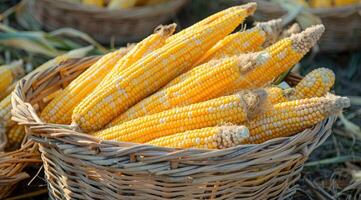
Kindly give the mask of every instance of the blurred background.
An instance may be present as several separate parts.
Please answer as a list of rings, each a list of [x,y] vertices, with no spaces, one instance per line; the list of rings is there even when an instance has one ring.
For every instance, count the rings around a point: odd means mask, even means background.
[[[27,73],[46,61],[70,50],[91,45],[95,47],[90,54],[102,54],[122,46],[138,41],[151,33],[157,25],[174,22],[178,24],[177,30],[185,28],[213,13],[233,5],[237,5],[250,1],[222,0],[213,1],[201,0],[133,0],[127,1],[119,0],[0,0],[0,65],[10,63],[16,60],[22,60]],[[350,97],[352,105],[340,118],[335,124],[333,133],[330,138],[311,155],[305,166],[302,177],[298,183],[299,189],[295,197],[297,199],[354,199],[361,198],[361,50],[361,4],[357,1],[332,1],[272,0],[270,1],[257,1],[259,6],[254,17],[247,20],[245,27],[250,28],[255,21],[262,21],[282,17],[286,25],[297,21],[303,29],[313,24],[322,23],[326,25],[326,32],[318,45],[297,65],[293,68],[294,72],[304,75],[315,68],[324,67],[332,69],[336,73],[335,93],[341,95]],[[47,199],[45,182],[41,171],[29,167],[33,178],[22,181],[8,199]]]

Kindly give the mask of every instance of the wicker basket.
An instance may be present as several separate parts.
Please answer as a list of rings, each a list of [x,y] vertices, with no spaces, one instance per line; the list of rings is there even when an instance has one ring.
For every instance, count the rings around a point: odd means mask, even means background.
[[[102,141],[91,136],[76,132],[66,125],[48,124],[42,121],[38,116],[38,109],[44,105],[36,96],[46,90],[53,90],[61,88],[62,81],[72,79],[59,75],[69,71],[83,71],[75,66],[70,67],[58,66],[46,71],[42,71],[35,75],[19,82],[12,97],[13,109],[13,119],[29,128],[30,139],[38,142],[48,184],[49,194],[52,199],[194,199],[271,199],[285,198],[292,196],[296,187],[295,183],[299,179],[303,166],[309,155],[316,147],[323,143],[330,134],[335,117],[331,117],[312,128],[294,136],[274,139],[259,145],[244,145],[222,150],[182,149],[165,148],[148,145],[110,141]],[[289,81],[293,82],[300,79],[290,77]]]
[[[172,0],[162,4],[153,6],[136,7],[132,9],[116,10],[111,10],[73,3],[62,0],[31,0],[28,5],[28,9],[43,26],[48,30],[54,30],[60,28],[69,27],[78,29],[89,34],[98,41],[102,43],[109,43],[113,40],[117,43],[131,42],[136,41],[152,33],[155,27],[170,20],[177,12],[181,8],[187,3],[187,0]]]
[[[42,162],[38,148],[38,144],[33,141],[29,141],[27,137],[25,137],[20,148],[18,150],[9,152],[0,152],[0,199],[7,197],[20,181],[29,178],[29,176],[26,171],[26,167],[30,166],[36,166],[40,167]],[[89,57],[82,59],[73,59],[65,62],[61,64],[63,68],[67,68],[73,65],[77,65],[79,67],[78,63],[81,62],[83,66],[88,67],[100,57]],[[57,72],[63,77],[64,77],[60,83],[62,88],[63,87],[67,86],[72,79],[80,74],[83,70],[77,69],[76,71],[68,70],[61,72]],[[53,90],[44,90],[45,92],[33,94],[38,98],[42,99],[49,94],[55,91]],[[4,141],[2,145],[5,146],[6,144],[6,138],[5,131],[0,131],[0,138],[5,138],[1,141]],[[44,105],[39,105],[41,106],[37,109],[41,109]],[[49,70],[48,73],[52,73]]]
[[[356,49],[361,47],[361,4],[356,5],[346,6],[342,7],[328,8],[310,9],[310,12],[320,17],[322,21],[326,28],[325,32],[318,43],[321,51],[330,52],[335,52],[348,51]],[[240,0],[243,2],[257,2],[258,6],[255,15],[256,20],[264,21],[281,17],[286,15],[286,11],[282,9],[279,5],[268,1],[262,0]]]

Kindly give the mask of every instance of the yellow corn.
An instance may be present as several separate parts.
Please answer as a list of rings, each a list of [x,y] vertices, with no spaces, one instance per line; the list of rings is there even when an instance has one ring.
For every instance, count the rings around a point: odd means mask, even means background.
[[[319,68],[312,71],[303,78],[300,83],[298,83],[295,87],[295,92],[293,96],[291,96],[291,99],[299,99],[324,96],[329,92],[333,85],[335,81],[335,76],[331,69],[323,68]]]
[[[272,104],[275,104],[288,101],[290,100],[292,95],[295,93],[293,88],[287,89],[283,89],[279,87],[273,86],[274,87],[269,87],[264,90],[267,92],[267,97],[268,101]]]
[[[255,27],[251,29],[245,31],[234,33],[228,36],[221,40],[208,51],[197,61],[195,65],[201,64],[213,59],[218,59],[243,53],[258,51],[261,49],[262,44],[264,44],[266,40],[271,40],[268,42],[272,42],[274,38],[278,35],[281,30],[281,19],[276,19],[278,20],[273,20],[266,22],[261,23],[257,23]]]
[[[332,7],[332,0],[310,0],[310,6],[314,8],[323,8]]]
[[[119,141],[143,143],[161,137],[181,132],[213,126],[215,126],[226,122],[237,124],[244,122],[253,115],[258,112],[267,94],[262,90],[259,91],[240,93],[228,96],[223,96],[215,99],[186,106],[172,109],[151,115],[144,116],[98,132],[93,134],[97,137],[106,140],[115,140]]]
[[[273,138],[290,136],[314,125],[332,115],[336,115],[340,113],[342,109],[350,106],[350,102],[349,98],[330,95],[326,97],[317,97],[305,99],[290,101],[277,104],[270,110],[254,118],[246,125],[249,129],[250,133],[250,137],[245,139],[243,143],[247,144],[250,143],[262,143]]]
[[[11,102],[11,95],[8,95],[7,97],[0,102],[0,126],[7,128],[15,124],[15,122],[11,120],[11,111],[12,107]]]
[[[272,45],[263,51],[256,54],[256,59],[252,59],[246,67],[250,70],[241,77],[236,85],[236,88],[241,89],[246,89],[257,88],[262,87],[270,83],[274,80],[280,75],[284,72],[288,70],[300,60],[314,45],[323,33],[324,29],[324,25],[317,25],[306,29],[306,30],[298,34],[295,34],[288,38],[283,39],[276,43]],[[232,92],[235,88],[230,88]]]
[[[149,54],[162,47],[165,43],[167,38],[175,32],[176,25],[174,24],[163,26],[159,26],[155,29],[155,33],[146,38],[142,41],[137,44],[134,48],[115,64],[115,65],[111,70],[105,77],[101,82],[98,87],[103,88],[107,84],[116,79],[122,76],[122,71],[126,70],[129,67],[137,61]]]
[[[241,141],[245,138],[249,137],[249,130],[244,126],[217,126],[213,127],[208,127],[200,129],[197,129],[171,135],[158,138],[147,142],[147,144],[151,144],[157,146],[163,147],[180,148],[193,148],[216,149],[221,149],[233,147],[239,145]]]
[[[360,1],[358,0],[334,0],[334,3],[336,7],[338,7],[352,5],[360,3]]]
[[[228,13],[237,12],[241,6],[237,6],[227,9],[223,10],[212,15],[208,17],[177,33],[167,39],[167,43],[170,43],[176,41],[182,40],[182,38],[188,35],[193,33],[194,31],[198,31],[206,27],[220,19],[225,17],[230,14]],[[257,5],[256,3],[249,3],[242,6],[242,7],[246,8],[248,13],[247,16],[253,14],[256,9]]]
[[[24,126],[18,125],[16,124],[10,128],[6,133],[8,141],[6,149],[17,149],[20,145],[25,135],[25,130]]]
[[[109,127],[120,124],[126,121],[146,115],[157,113],[175,107],[187,105],[204,101],[224,95],[228,88],[234,88],[238,80],[244,75],[242,67],[248,63],[247,55],[242,55],[213,61],[204,64],[196,68],[192,69],[189,73],[191,74],[183,81],[177,84],[165,88],[144,99],[117,117],[106,126]],[[193,75],[191,71],[197,71]]]
[[[300,60],[310,49],[317,41],[324,31],[324,27],[321,25],[316,25],[318,26],[311,27],[300,33],[291,35],[290,37],[282,39],[264,50],[253,54],[249,54],[249,56],[241,56],[247,61],[244,61],[244,75],[240,77],[239,82],[235,88],[229,88],[230,92],[241,89],[248,89],[262,87],[271,82],[284,72],[288,70]],[[202,65],[182,74],[171,81],[162,89],[164,89],[177,84],[187,79],[188,77],[195,76],[209,70],[207,65]]]
[[[96,6],[99,7],[103,7],[105,2],[103,1],[105,0],[82,0],[82,3],[88,5]]]
[[[207,100],[240,90],[261,87],[269,83],[282,73],[290,68],[299,61],[302,57],[315,43],[320,36],[323,30],[323,26],[309,29],[302,33],[283,40],[273,45],[266,51],[227,58],[210,62],[193,69],[171,82],[161,90],[150,96],[144,99],[111,121],[106,127],[110,127],[138,117],[163,111],[178,106],[187,105]],[[281,99],[275,99],[276,102]]]
[[[48,123],[67,124],[71,124],[71,118],[72,112],[75,106],[92,91],[113,67],[118,60],[129,51],[127,48],[122,48],[118,50],[105,55],[91,66],[87,70],[74,80],[60,93],[42,110],[41,114],[41,118]],[[90,63],[83,63],[88,65]]]
[[[15,89],[17,82],[18,81],[15,81],[8,87],[7,88],[4,92],[0,93],[0,101],[1,101],[6,97],[11,94],[11,92]]]
[[[11,85],[16,78],[19,78],[25,74],[24,69],[23,71],[22,61],[17,61],[8,65],[0,66],[0,96],[2,96],[6,91],[9,86],[11,86]]]
[[[43,98],[43,102],[46,103],[50,102],[51,101],[55,98],[61,94],[62,94],[62,91],[64,90],[60,89]]]
[[[232,9],[227,9],[231,12],[226,16],[217,20],[213,23],[200,31],[195,31],[194,33],[184,37],[181,42],[173,42],[169,43],[145,57],[141,59],[125,70],[123,70],[121,76],[112,80],[112,81],[100,88],[99,87],[83,100],[74,110],[72,118],[73,123],[78,125],[84,132],[89,132],[98,130],[108,123],[114,118],[125,111],[129,107],[133,105],[143,98],[156,91],[178,75],[186,70],[206,51],[218,41],[234,30],[244,19],[248,15],[249,9],[244,6],[237,6]]]

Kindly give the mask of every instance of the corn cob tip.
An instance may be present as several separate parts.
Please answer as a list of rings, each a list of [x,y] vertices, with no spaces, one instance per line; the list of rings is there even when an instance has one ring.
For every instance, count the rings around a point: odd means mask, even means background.
[[[159,25],[159,26],[155,28],[154,32],[159,34],[164,37],[168,37],[172,35],[175,31],[176,29],[176,25],[177,27],[176,23],[171,23],[173,24],[165,25]]]
[[[344,108],[346,108],[350,107],[351,103],[350,104],[350,99],[346,97],[337,96],[332,94],[328,94],[326,97],[329,101],[323,105],[325,106],[327,115],[333,115],[341,113]]]
[[[266,34],[270,34],[272,35],[277,33],[278,35],[282,30],[282,20],[280,17],[279,19],[275,19],[264,22],[256,22],[255,26],[263,30]]]
[[[263,89],[255,89],[257,90],[247,91],[243,91],[238,93],[239,97],[241,98],[244,105],[243,106],[245,109],[245,113],[247,113],[247,118],[250,119],[252,118],[264,110],[264,109],[268,106],[264,104],[268,101],[265,101],[267,97],[267,92]]]
[[[238,126],[234,125],[232,126],[220,126],[219,128],[219,132],[216,137],[217,149],[221,149],[228,148],[236,146],[240,144],[244,141],[244,139],[249,137],[250,133],[248,128],[244,126]]]
[[[255,2],[250,2],[252,3],[248,3],[240,6],[240,8],[245,9],[247,11],[247,15],[251,15],[256,11],[257,7],[257,3]]]
[[[302,32],[297,34],[292,35],[290,38],[291,39],[293,43],[292,45],[294,50],[299,52],[305,54],[313,47],[320,38],[323,33],[325,29],[324,25],[315,25],[308,28]]]
[[[260,22],[256,23],[256,27],[260,29],[265,35],[266,40],[263,45],[264,46],[266,47],[277,41],[278,37],[280,34],[282,30],[282,19],[278,18],[280,19],[276,19],[265,22]]]

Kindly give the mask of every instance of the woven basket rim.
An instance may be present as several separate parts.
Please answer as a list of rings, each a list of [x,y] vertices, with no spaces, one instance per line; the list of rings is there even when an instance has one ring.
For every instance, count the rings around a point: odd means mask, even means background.
[[[111,9],[101,8],[93,6],[84,5],[79,3],[74,3],[62,0],[35,0],[38,1],[43,1],[49,3],[54,7],[56,7],[60,9],[67,10],[70,12],[80,12],[92,15],[92,18],[133,18],[137,17],[142,18],[148,16],[152,16],[156,13],[162,13],[167,12],[170,8],[179,7],[186,3],[189,0],[174,0],[165,2],[161,4],[149,6],[136,7],[129,9]]]
[[[331,16],[338,17],[344,17],[352,14],[358,12],[360,12],[360,17],[361,15],[361,3],[360,3],[353,5],[349,5],[337,7],[325,8],[306,8],[313,14],[315,14],[321,17]],[[261,5],[261,4],[265,7],[272,12],[285,13],[286,11],[284,10],[278,5],[276,3],[270,2],[263,0],[245,0],[248,2],[252,2],[252,1],[256,2]]]
[[[122,142],[107,140],[102,140],[94,137],[94,136],[84,133],[77,132],[71,125],[53,124],[43,122],[33,107],[30,103],[25,102],[25,97],[24,90],[30,87],[31,83],[40,77],[52,72],[62,65],[58,65],[36,73],[26,78],[21,79],[18,83],[12,95],[12,112],[13,120],[22,125],[28,125],[32,131],[31,135],[33,135],[45,138],[49,137],[50,138],[72,137],[74,142],[81,146],[88,145],[106,145],[122,147],[126,146],[129,147],[139,147],[150,148],[154,150],[168,151],[170,152],[182,150],[191,151],[194,153],[217,152],[222,154],[231,150],[242,149],[246,147],[250,148],[254,148],[260,144],[256,144],[240,145],[235,147],[224,149],[206,149],[178,148],[160,147],[147,144],[142,144],[127,142]],[[307,132],[315,132],[323,126],[331,124],[335,121],[336,117],[332,116],[314,126],[290,137],[284,137],[276,138],[267,141],[261,144],[267,145],[288,140],[292,141],[303,135]],[[46,134],[42,134],[45,130]]]

